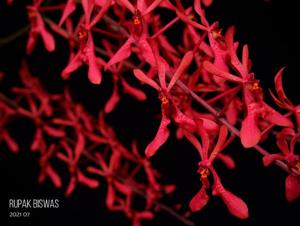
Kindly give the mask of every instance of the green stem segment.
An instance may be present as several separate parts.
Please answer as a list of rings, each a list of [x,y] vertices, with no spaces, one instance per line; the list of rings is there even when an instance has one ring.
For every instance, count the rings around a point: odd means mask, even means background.
[[[0,37],[0,47],[1,47],[12,42],[27,32],[29,28],[29,25],[28,25],[24,27],[14,33],[4,37]]]

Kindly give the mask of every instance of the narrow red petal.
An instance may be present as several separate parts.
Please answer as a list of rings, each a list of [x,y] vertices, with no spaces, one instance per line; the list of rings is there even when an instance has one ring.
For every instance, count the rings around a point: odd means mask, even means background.
[[[43,128],[46,133],[50,136],[60,138],[65,136],[65,134],[64,130],[60,129],[57,129],[48,125],[45,125]]]
[[[221,160],[225,165],[228,169],[235,169],[236,167],[235,161],[234,161],[232,157],[228,155],[223,153],[219,153],[217,156],[217,158]]]
[[[78,175],[77,173],[78,178],[78,182],[89,187],[90,188],[96,188],[98,187],[100,183],[95,179],[90,178],[84,175],[82,172],[78,171]]]
[[[41,32],[41,36],[43,40],[45,47],[49,52],[51,52],[55,50],[55,41],[52,35],[45,29],[44,28]]]
[[[102,79],[102,75],[99,67],[97,64],[96,58],[94,50],[94,45],[92,35],[89,31],[87,44],[86,51],[86,55],[88,59],[88,63],[89,67],[88,72],[88,77],[91,83],[96,84],[100,84]]]
[[[218,68],[210,62],[208,61],[204,61],[203,65],[204,69],[210,73],[210,74],[221,77],[234,82],[242,83],[243,81],[244,80],[236,76],[229,73],[223,71]]]
[[[137,88],[132,86],[128,83],[127,83],[125,79],[121,79],[121,81],[123,88],[123,92],[128,94],[140,101],[143,101],[147,99],[147,97],[145,93],[141,90]]]
[[[60,177],[56,171],[51,167],[52,166],[48,164],[47,167],[46,172],[47,170],[47,174],[50,178],[56,188],[58,188],[62,187],[62,182]]]
[[[128,58],[131,54],[131,45],[134,41],[132,37],[129,37],[129,38],[121,47],[114,55],[109,61],[105,67],[105,70],[107,70],[110,66],[115,64]]]
[[[270,154],[263,157],[263,162],[264,166],[268,166],[274,162],[274,161],[279,160],[283,160],[286,158],[281,154]]]
[[[170,123],[170,121],[163,113],[162,118],[158,131],[154,139],[147,147],[145,151],[146,156],[149,158],[155,154],[159,148],[159,147],[165,143],[168,138],[170,133],[168,128],[167,127]]]
[[[290,102],[289,101],[284,91],[282,82],[282,78],[283,72],[285,68],[284,67],[280,69],[277,73],[274,79],[276,91],[278,95],[280,100],[284,102],[286,101]]]
[[[109,113],[112,112],[118,102],[119,102],[120,98],[118,91],[118,87],[117,84],[114,84],[113,88],[113,92],[109,100],[106,102],[105,107],[104,109],[105,113]]]
[[[85,146],[85,138],[83,134],[79,132],[77,132],[77,141],[74,152],[75,157],[75,161],[76,163],[79,159],[81,155],[84,150]]]
[[[151,86],[157,90],[160,90],[160,88],[158,84],[153,80],[146,75],[139,69],[134,69],[133,71],[136,78],[142,82],[142,83],[146,83],[146,84]]]
[[[76,0],[68,0],[67,4],[66,5],[61,18],[59,24],[60,27],[69,16],[71,14],[75,11],[76,7]]]
[[[173,87],[176,82],[185,71],[190,65],[193,59],[193,51],[188,51],[184,56],[181,61],[179,65],[170,82],[167,88],[168,92]]]
[[[69,183],[65,193],[65,196],[70,196],[71,194],[74,190],[76,186],[76,179],[74,175],[72,175]]]
[[[106,197],[106,205],[108,209],[109,207],[109,209],[113,207],[113,205],[115,198],[115,191],[111,183],[108,183],[108,187]]]
[[[209,160],[211,162],[213,162],[216,157],[221,150],[222,152],[222,149],[227,137],[228,131],[226,126],[222,125],[220,128],[219,133],[218,140],[215,146],[210,155]]]
[[[31,145],[30,149],[33,151],[35,151],[39,149],[41,141],[42,141],[43,137],[42,130],[38,128],[35,134],[34,139]]]
[[[78,69],[82,64],[81,55],[81,54],[79,51],[70,61],[66,67],[62,72],[62,74],[61,74],[63,79],[68,79],[71,73]]]
[[[10,151],[15,153],[19,152],[19,147],[17,143],[15,141],[10,135],[7,131],[4,130],[3,134],[2,132],[2,138],[5,142]]]
[[[248,71],[246,67],[241,63],[236,54],[236,50],[234,40],[234,34],[235,30],[234,27],[230,27],[226,33],[225,36],[225,41],[228,48],[230,57],[231,63],[233,66],[245,80],[248,76]]]
[[[144,58],[151,66],[155,67],[156,65],[156,63],[154,55],[151,47],[148,42],[145,38],[146,37],[144,37],[139,40],[138,45],[141,51],[141,53]]]
[[[286,117],[282,115],[266,104],[264,102],[264,106],[266,110],[266,114],[264,118],[265,119],[270,122],[277,125],[288,127],[293,127],[293,122],[292,124],[291,120]]]

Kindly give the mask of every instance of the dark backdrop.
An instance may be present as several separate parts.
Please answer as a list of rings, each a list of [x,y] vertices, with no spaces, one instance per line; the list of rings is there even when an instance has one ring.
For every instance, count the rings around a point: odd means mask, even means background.
[[[19,121],[13,125],[21,146],[21,153],[14,156],[1,145],[0,150],[0,178],[1,182],[0,203],[4,211],[0,211],[1,225],[53,225],[57,224],[74,225],[110,225],[121,226],[130,224],[121,214],[108,212],[104,206],[105,188],[95,190],[79,187],[69,199],[63,198],[63,190],[55,190],[49,182],[42,185],[37,185],[38,165],[35,155],[29,152],[28,147],[35,129],[26,122]],[[253,62],[253,70],[265,89],[273,87],[273,77],[278,69],[283,66],[287,66],[284,81],[289,97],[297,103],[300,98],[298,87],[299,38],[298,33],[299,21],[296,1],[248,0],[216,0],[212,7],[208,12],[209,21],[219,20],[223,28],[233,24],[237,28],[236,40],[249,44],[251,57]],[[250,208],[250,218],[246,220],[238,220],[230,215],[219,198],[212,198],[209,203],[201,212],[194,214],[192,218],[197,224],[205,226],[220,225],[242,226],[255,225],[299,225],[299,214],[300,200],[290,204],[284,198],[284,182],[286,174],[276,167],[263,168],[260,155],[253,150],[244,150],[237,142],[229,147],[237,163],[237,171],[228,171],[223,166],[218,167],[224,186],[245,200]],[[104,76],[104,82],[100,87],[91,85],[87,80],[85,74],[85,69],[80,70],[64,83],[60,78],[59,73],[67,61],[68,51],[62,48],[51,54],[46,53],[40,42],[38,47],[28,59],[31,68],[34,74],[39,75],[48,89],[52,91],[61,91],[64,85],[70,86],[77,101],[84,103],[89,111],[95,114],[109,96],[110,92],[107,88],[111,83],[109,76]],[[181,203],[185,206],[201,186],[196,172],[198,158],[192,146],[185,141],[175,141],[174,132],[168,141],[153,159],[153,163],[162,173],[164,181],[176,183],[178,187],[177,191],[171,198],[171,203]],[[129,97],[125,97],[108,119],[116,128],[120,138],[127,146],[133,137],[138,137],[140,146],[144,147],[154,135],[159,122],[149,120],[154,113],[159,112],[159,103],[149,88],[150,100],[145,103],[136,103]],[[25,56],[25,46],[27,34],[13,42],[0,47],[0,69],[7,73],[0,91],[4,91],[10,86],[18,83],[17,74],[21,59]],[[52,209],[32,210],[32,216],[27,219],[8,219],[8,198],[60,198],[60,208]],[[23,27],[28,23],[24,6],[28,1],[16,1],[12,6],[8,8],[1,0],[0,7],[0,26],[1,38]],[[163,212],[157,214],[155,221],[145,222],[145,225],[182,225]],[[176,38],[176,29],[171,29],[168,33]],[[63,46],[63,40],[58,39],[58,46]],[[271,144],[264,145],[272,147]]]

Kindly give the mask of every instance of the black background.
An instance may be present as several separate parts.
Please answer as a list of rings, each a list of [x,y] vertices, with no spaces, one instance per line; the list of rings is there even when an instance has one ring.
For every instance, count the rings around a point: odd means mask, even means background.
[[[49,182],[37,185],[38,165],[35,155],[31,153],[28,148],[34,132],[33,126],[27,122],[22,120],[11,125],[21,146],[20,154],[13,155],[1,145],[0,150],[0,178],[1,182],[0,203],[4,210],[0,212],[1,218],[0,225],[52,225],[56,224],[79,225],[131,225],[120,213],[112,213],[107,211],[104,204],[105,186],[95,190],[79,187],[70,198],[64,198],[62,190],[55,190]],[[267,89],[273,87],[273,77],[280,67],[287,66],[284,79],[284,84],[288,95],[295,103],[299,102],[298,80],[299,72],[299,45],[297,1],[247,0],[215,0],[215,4],[207,11],[210,22],[218,20],[222,27],[226,28],[230,25],[235,25],[237,32],[235,39],[249,44],[253,68],[257,78],[260,79],[268,100]],[[205,226],[218,225],[244,226],[251,225],[299,225],[300,200],[289,204],[284,198],[284,182],[286,173],[274,166],[265,169],[261,163],[261,156],[253,150],[244,150],[237,141],[228,148],[237,162],[237,170],[229,171],[221,165],[216,165],[225,187],[245,200],[249,207],[250,213],[250,218],[246,220],[238,220],[230,215],[219,198],[212,198],[207,206],[201,212],[193,214],[192,218],[197,224]],[[42,47],[40,41],[32,56],[27,57],[32,72],[40,77],[48,89],[52,92],[60,92],[65,84],[70,87],[77,101],[84,103],[88,110],[94,114],[100,109],[110,93],[111,79],[105,74],[103,83],[100,87],[91,85],[85,75],[86,67],[71,76],[70,80],[63,82],[58,74],[66,64],[68,57],[68,51],[63,40],[57,38],[59,49],[49,55]],[[200,187],[200,183],[196,173],[198,157],[190,144],[185,141],[176,141],[173,130],[172,136],[153,159],[153,163],[163,176],[162,181],[176,183],[178,188],[174,195],[167,202],[171,204],[180,203],[186,208],[190,200]],[[159,113],[159,104],[154,93],[151,89],[145,88],[151,97],[144,103],[136,103],[132,98],[127,96],[122,99],[115,111],[108,118],[109,122],[116,127],[120,139],[127,146],[133,138],[137,138],[141,150],[152,139],[159,123],[157,119],[153,119],[153,114]],[[25,49],[27,33],[13,42],[0,48],[0,70],[5,72],[6,76],[0,87],[2,92],[12,85],[18,84],[17,73],[21,59],[26,56]],[[14,219],[8,218],[8,198],[60,198],[60,207],[55,209],[29,210],[32,216],[28,218]],[[23,27],[28,23],[24,6],[28,1],[16,1],[12,6],[8,8],[1,0],[0,9],[0,27],[1,37],[8,35]],[[183,225],[162,211],[153,221],[145,222],[144,225]],[[167,34],[175,39],[178,31],[172,28]],[[266,143],[265,147],[272,147],[272,151],[276,152],[271,143]]]

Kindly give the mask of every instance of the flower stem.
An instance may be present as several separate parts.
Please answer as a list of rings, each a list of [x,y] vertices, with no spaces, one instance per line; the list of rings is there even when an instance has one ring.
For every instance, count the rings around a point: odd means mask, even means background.
[[[230,131],[235,135],[239,137],[240,137],[240,133],[239,130],[232,125],[224,118],[219,116],[218,111],[216,110],[202,98],[195,93],[191,90],[182,82],[178,80],[176,83],[185,93],[190,95],[196,102],[202,106],[217,118],[221,123],[227,127],[229,131]],[[289,173],[291,173],[296,176],[300,176],[300,173],[297,171],[288,167],[285,163],[277,159],[274,163],[278,166],[284,170]],[[264,156],[269,155],[270,153],[259,145],[255,145],[253,148],[257,151]],[[167,75],[170,79],[171,78],[173,77],[168,72]]]
[[[4,37],[0,37],[0,47],[1,47],[11,42],[12,42],[21,36],[26,33],[29,28],[29,25],[26,25],[26,26],[22,28],[14,33]]]

